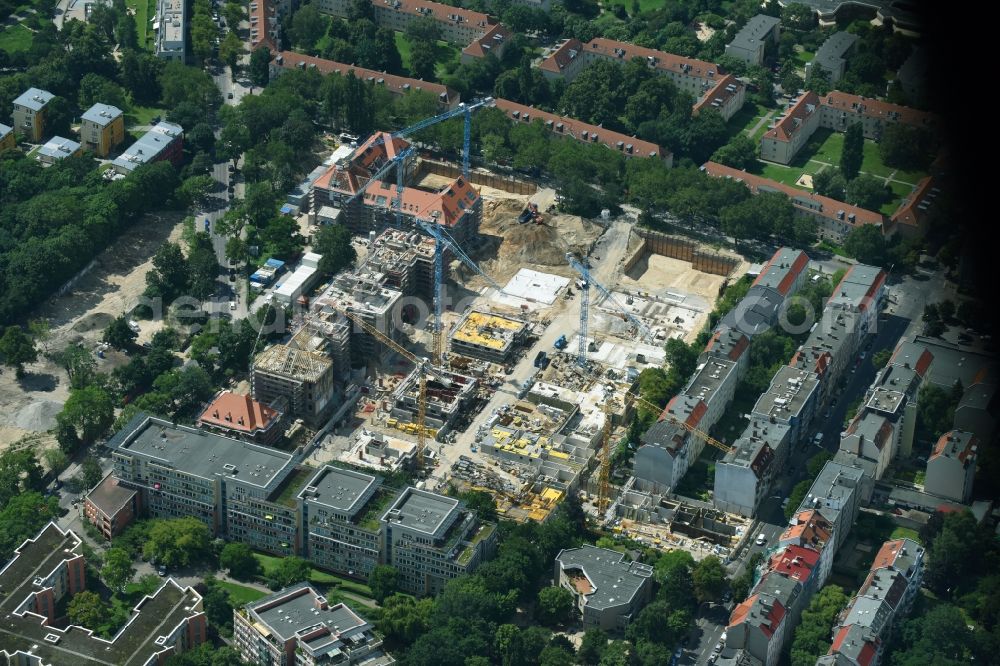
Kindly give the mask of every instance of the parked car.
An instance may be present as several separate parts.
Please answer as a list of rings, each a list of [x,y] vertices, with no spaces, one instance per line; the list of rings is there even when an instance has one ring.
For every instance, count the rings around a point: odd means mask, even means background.
[[[763,533],[759,533],[756,538],[755,543],[758,546],[764,546],[767,542],[767,540]]]
[[[157,571],[158,575],[162,577],[166,576],[167,572],[167,568],[166,566],[162,564],[158,566]]]
[[[232,310],[236,310],[237,305],[235,301],[230,301],[229,304],[229,309]]]

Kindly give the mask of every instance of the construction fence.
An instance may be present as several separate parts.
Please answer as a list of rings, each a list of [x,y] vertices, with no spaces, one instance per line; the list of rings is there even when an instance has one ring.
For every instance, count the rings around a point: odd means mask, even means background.
[[[504,176],[477,170],[472,170],[469,175],[473,185],[489,187],[514,194],[533,195],[538,189],[535,184],[519,180],[511,176]],[[426,174],[433,174],[451,179],[457,178],[461,173],[461,168],[449,163],[426,159],[422,157],[418,165],[415,181],[419,182]]]
[[[729,276],[742,261],[738,256],[730,255],[704,249],[696,242],[689,239],[637,227],[635,231],[643,241],[632,255],[626,259],[622,270],[628,272],[649,255],[655,254],[690,262],[695,270],[710,274]]]

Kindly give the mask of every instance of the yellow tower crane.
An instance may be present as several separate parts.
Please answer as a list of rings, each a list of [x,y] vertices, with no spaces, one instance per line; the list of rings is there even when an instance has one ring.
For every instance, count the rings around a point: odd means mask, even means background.
[[[675,424],[706,443],[726,453],[733,451],[734,449],[704,432],[670,415],[665,416],[670,423]],[[641,403],[655,413],[659,414],[662,410],[634,392],[630,391],[626,393],[626,398],[631,398]]]
[[[338,310],[346,317],[359,326],[365,331],[392,349],[417,366],[419,377],[418,410],[416,422],[417,436],[417,466],[422,469],[424,464],[424,455],[426,432],[425,422],[427,398],[427,375],[432,375],[437,381],[445,386],[451,386],[452,382],[440,371],[432,366],[426,358],[421,359],[392,339],[349,310]]]

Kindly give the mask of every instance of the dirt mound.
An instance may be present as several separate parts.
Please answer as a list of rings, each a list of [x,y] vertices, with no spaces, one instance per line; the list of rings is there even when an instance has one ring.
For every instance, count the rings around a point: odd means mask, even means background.
[[[31,403],[19,410],[13,420],[13,425],[24,430],[38,432],[49,430],[56,426],[56,416],[62,409],[62,403],[44,400]]]
[[[85,315],[72,325],[72,330],[80,333],[89,332],[98,329],[105,329],[114,319],[113,315],[101,312],[94,312]]]
[[[493,263],[497,264],[496,272],[505,274],[527,264],[546,266],[562,266],[566,264],[565,256],[567,252],[580,252],[589,247],[603,230],[599,225],[588,222],[577,216],[554,214],[544,214],[544,224],[520,224],[517,219],[523,208],[523,204],[511,201],[497,201],[488,203],[480,233],[488,237],[492,236],[496,244]]]

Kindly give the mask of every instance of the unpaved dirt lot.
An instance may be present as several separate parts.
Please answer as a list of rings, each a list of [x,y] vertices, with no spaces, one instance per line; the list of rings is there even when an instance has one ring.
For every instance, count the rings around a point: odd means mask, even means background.
[[[21,380],[16,379],[13,372],[6,369],[0,375],[0,449],[32,433],[42,433],[55,426],[55,418],[68,396],[68,378],[62,368],[46,358],[46,354],[61,350],[70,344],[81,343],[94,350],[104,329],[112,319],[132,308],[145,288],[145,274],[151,267],[151,260],[158,247],[168,241],[180,241],[183,214],[168,212],[148,216],[139,221],[98,257],[94,266],[66,295],[49,299],[31,315],[31,319],[46,319],[51,325],[51,336],[40,349],[39,361],[26,367],[27,376]],[[106,372],[129,360],[125,355],[112,352],[98,360],[98,370]],[[139,342],[146,340],[161,326],[161,322],[142,322]],[[43,437],[43,445],[51,438]]]
[[[705,273],[694,269],[690,262],[655,254],[651,254],[641,261],[628,274],[623,274],[620,280],[621,287],[645,290],[659,294],[670,292],[699,296],[712,303],[717,299],[719,289],[724,280],[724,276]]]

